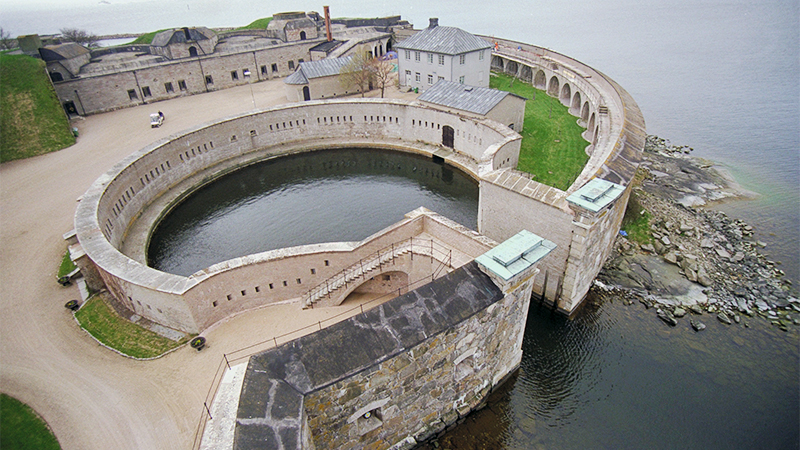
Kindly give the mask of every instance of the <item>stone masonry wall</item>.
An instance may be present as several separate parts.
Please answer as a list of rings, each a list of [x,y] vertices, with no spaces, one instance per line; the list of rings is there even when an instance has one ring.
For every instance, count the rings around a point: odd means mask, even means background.
[[[473,262],[436,281],[340,323],[250,358],[240,398],[233,449],[389,449],[407,449],[433,436],[481,405],[493,388],[503,382],[519,365],[522,354],[521,347],[531,292],[530,274],[517,281],[505,294]]]

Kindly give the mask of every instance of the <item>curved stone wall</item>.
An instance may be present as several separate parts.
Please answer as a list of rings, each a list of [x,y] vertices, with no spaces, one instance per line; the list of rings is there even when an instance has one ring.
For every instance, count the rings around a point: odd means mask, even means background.
[[[482,175],[479,231],[501,242],[525,228],[556,243],[558,248],[539,266],[543,269],[535,283],[534,292],[545,292],[548,300],[556,303],[559,309],[567,313],[572,312],[584,297],[610,251],[621,223],[630,193],[632,180],[641,157],[646,136],[644,119],[635,101],[621,86],[600,72],[578,61],[547,49],[515,41],[485,37],[495,45],[491,68],[517,77],[558,98],[586,129],[584,136],[591,144],[586,148],[590,159],[573,184],[565,191],[542,184],[515,170],[500,170]],[[625,187],[623,194],[609,206],[593,215],[570,203],[567,198],[596,177]],[[503,214],[509,204],[526,205],[514,214]]]
[[[391,234],[371,242],[329,244],[283,249],[223,262],[187,277],[160,272],[144,265],[144,249],[152,227],[168,207],[193,189],[239,167],[271,157],[317,149],[350,146],[390,148],[438,156],[480,180],[479,233],[501,242],[525,228],[557,244],[534,283],[534,292],[543,293],[564,312],[572,312],[585,295],[609,252],[621,222],[630,192],[630,183],[641,157],[645,136],[644,121],[636,104],[625,90],[593,68],[549,50],[511,41],[495,40],[498,44],[493,54],[493,67],[550,89],[587,127],[589,161],[571,187],[564,191],[541,184],[516,169],[521,136],[499,123],[458,115],[416,102],[381,99],[312,101],[246,114],[203,125],[140,150],[121,162],[90,186],[78,208],[75,221],[77,238],[91,263],[79,264],[95,288],[107,287],[118,300],[137,313],[165,326],[196,333],[229,315],[269,303],[301,296],[305,290],[359,259],[357,249],[371,250],[390,243]],[[596,177],[624,186],[623,195],[600,211],[590,212],[569,202],[568,197]],[[441,147],[443,127],[455,129],[454,149]],[[399,232],[396,241],[408,237]]]
[[[231,314],[275,301],[298,297],[307,289],[334,273],[336,268],[351,264],[359,258],[351,251],[357,247],[370,251],[408,237],[388,234],[368,245],[330,244],[284,249],[227,261],[186,277],[160,272],[145,265],[143,249],[152,227],[148,225],[134,234],[130,231],[140,219],[155,225],[164,208],[151,208],[158,200],[177,194],[173,201],[200,185],[241,166],[279,155],[322,148],[352,146],[386,147],[437,155],[477,178],[478,173],[516,165],[520,139],[518,134],[492,121],[470,119],[413,102],[365,99],[302,103],[239,116],[204,125],[152,145],[129,156],[96,181],[84,195],[76,213],[75,225],[78,240],[99,275],[88,279],[100,281],[125,305],[139,314],[164,325],[190,332],[196,332]],[[454,151],[440,147],[443,126],[449,126],[456,130]],[[142,240],[139,260],[123,253],[121,249],[136,239]]]

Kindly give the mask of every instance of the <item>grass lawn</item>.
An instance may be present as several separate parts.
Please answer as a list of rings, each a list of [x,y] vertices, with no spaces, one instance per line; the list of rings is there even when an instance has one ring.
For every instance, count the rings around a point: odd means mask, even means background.
[[[62,149],[74,144],[75,140],[63,109],[49,80],[43,61],[24,55],[16,55],[0,54],[0,137],[0,162],[26,158]]]
[[[166,29],[161,29],[163,30],[159,30],[147,33],[141,35],[133,41],[126,45],[147,45],[151,44],[153,39],[155,35],[162,31],[166,31]]]
[[[104,300],[100,294],[89,299],[87,303],[75,315],[81,326],[98,340],[108,346],[117,350],[126,355],[138,358],[150,358],[158,356],[182,344],[185,340],[178,342],[173,341],[148,330],[119,316]]]
[[[237,28],[237,30],[265,29],[266,29],[268,25],[273,18],[271,17],[264,18],[258,19],[247,25],[243,27]]]
[[[73,263],[70,257],[69,250],[67,250],[63,257],[57,274],[57,278],[61,278],[61,277],[65,276],[71,272],[76,268],[75,264]]]
[[[517,169],[534,175],[535,180],[544,184],[565,190],[573,183],[589,159],[584,149],[590,144],[580,135],[585,129],[577,124],[577,118],[568,113],[568,108],[557,99],[549,96],[543,91],[508,75],[492,73],[489,87],[501,90],[508,91],[527,98],[519,162]]]
[[[5,394],[0,394],[0,449],[5,450],[57,450],[61,448],[52,432],[43,420],[28,406],[12,397]]]

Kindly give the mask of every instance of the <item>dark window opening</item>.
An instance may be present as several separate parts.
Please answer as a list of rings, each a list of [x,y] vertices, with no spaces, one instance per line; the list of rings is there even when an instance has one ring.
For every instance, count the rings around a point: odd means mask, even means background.
[[[129,99],[132,100],[137,100],[138,98],[138,96],[135,90],[132,89],[127,91],[129,96]]]
[[[198,52],[196,47],[192,46],[193,47],[189,47],[189,55],[190,57],[194,57],[198,56]]]
[[[238,80],[238,71],[231,71],[231,79],[234,80]]]
[[[165,82],[165,90],[167,93],[171,93],[174,92],[173,86],[171,82],[167,82],[166,84]]]
[[[183,80],[179,80],[178,83],[179,89],[182,91],[186,91],[187,89],[186,82]]]
[[[149,87],[147,86],[143,87],[142,86],[142,91],[143,97],[149,97],[151,96],[151,92]]]
[[[278,67],[277,63],[271,65],[272,73],[277,73],[278,71]]]
[[[207,85],[213,85],[213,79],[211,75],[207,75],[205,78],[205,81]]]

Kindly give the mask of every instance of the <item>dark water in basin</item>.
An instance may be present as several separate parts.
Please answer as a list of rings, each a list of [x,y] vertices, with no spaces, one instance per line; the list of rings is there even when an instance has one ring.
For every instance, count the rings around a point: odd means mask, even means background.
[[[148,261],[151,266],[163,271],[187,276],[210,265],[237,257],[275,249],[307,244],[361,240],[403,219],[404,214],[423,206],[473,229],[477,227],[478,185],[458,170],[434,162],[427,157],[382,150],[342,149],[313,152],[270,160],[238,170],[198,190],[172,210],[157,227],[152,236],[148,250]]]

